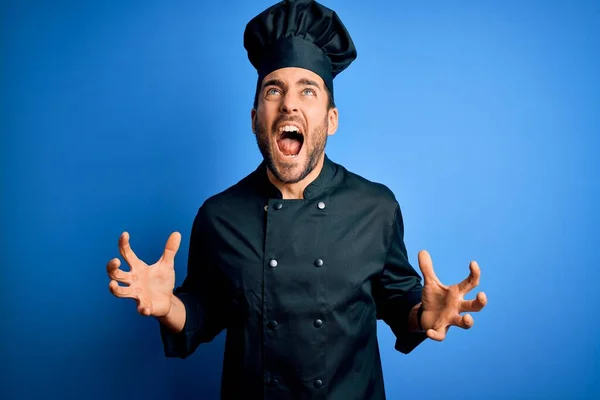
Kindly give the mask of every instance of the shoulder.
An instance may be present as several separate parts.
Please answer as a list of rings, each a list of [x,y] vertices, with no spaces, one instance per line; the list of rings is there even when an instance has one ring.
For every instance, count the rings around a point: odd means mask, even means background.
[[[337,172],[340,176],[339,183],[334,190],[334,196],[342,207],[355,215],[368,215],[375,221],[380,221],[382,226],[391,227],[401,216],[401,212],[399,203],[395,194],[386,184],[368,179],[357,173],[350,171],[345,167],[337,164]]]
[[[345,167],[338,164],[338,170],[342,174],[343,178],[340,186],[340,190],[355,194],[365,200],[370,200],[384,206],[395,208],[398,204],[397,199],[394,193],[386,184],[368,179],[354,172],[350,171]]]
[[[255,173],[253,172],[244,177],[236,183],[222,191],[212,195],[204,200],[197,213],[205,220],[214,220],[216,216],[222,215],[226,215],[234,211],[238,213],[249,207],[254,207],[256,203],[260,203],[260,196],[258,196],[256,188],[256,180]]]

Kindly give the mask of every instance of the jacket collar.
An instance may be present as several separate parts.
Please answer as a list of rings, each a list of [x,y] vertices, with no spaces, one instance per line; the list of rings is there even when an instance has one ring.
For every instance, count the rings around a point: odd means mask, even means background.
[[[323,167],[319,174],[304,190],[304,199],[308,200],[313,199],[321,195],[336,183],[336,177],[338,174],[338,166],[328,158],[327,154],[325,153]],[[276,186],[272,184],[267,175],[267,166],[265,161],[263,160],[253,174],[255,175],[257,186],[261,194],[269,198],[283,198],[282,194]]]

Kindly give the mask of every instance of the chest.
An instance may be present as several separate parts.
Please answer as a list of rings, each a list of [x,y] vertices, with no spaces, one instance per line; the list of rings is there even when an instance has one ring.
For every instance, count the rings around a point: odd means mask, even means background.
[[[306,304],[325,299],[332,305],[345,303],[359,291],[369,291],[369,281],[381,272],[385,261],[387,239],[386,222],[376,204],[361,204],[357,206],[340,201],[334,197],[326,196],[316,200],[282,200],[272,199],[248,209],[234,217],[225,218],[215,226],[219,251],[215,252],[215,261],[228,278],[235,292],[243,296],[246,302],[257,304],[268,294],[284,307],[288,303],[290,309],[298,310],[299,303]]]

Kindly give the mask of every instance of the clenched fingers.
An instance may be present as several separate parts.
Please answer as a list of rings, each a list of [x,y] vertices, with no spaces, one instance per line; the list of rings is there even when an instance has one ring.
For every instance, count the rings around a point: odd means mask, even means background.
[[[154,310],[153,309],[153,305],[151,300],[148,295],[144,292],[140,292],[137,303],[137,311],[142,315],[146,316],[150,316]]]
[[[111,293],[117,297],[122,298],[137,298],[137,296],[132,287],[128,286],[119,286],[116,280],[111,280],[109,283],[109,289]]]
[[[438,326],[433,329],[428,329],[426,332],[427,337],[433,340],[438,341],[443,341],[449,328],[449,326],[444,327],[442,326]]]
[[[460,327],[464,329],[469,329],[473,326],[474,322],[473,317],[469,314],[467,314],[463,316],[457,315],[452,319],[451,323],[452,325]]]
[[[474,321],[471,315],[467,314],[463,316],[457,314],[446,323],[436,323],[432,329],[428,329],[426,332],[427,337],[433,340],[438,341],[443,341],[445,338],[450,326],[457,326],[464,329],[469,329],[474,325]]]
[[[137,308],[138,313],[145,316],[150,316],[152,312],[152,304],[141,302],[140,302]]]
[[[477,312],[481,310],[485,306],[487,302],[487,298],[484,292],[477,293],[476,299],[462,301],[460,307],[460,312]]]
[[[120,260],[118,258],[114,258],[108,262],[107,267],[107,271],[110,278],[117,281],[122,283],[131,284],[131,273],[123,271],[124,270],[119,269],[120,264]]]
[[[477,286],[479,285],[480,275],[480,269],[476,261],[472,261],[469,266],[470,272],[469,276],[460,283],[458,284],[459,290],[463,293],[467,293]]]

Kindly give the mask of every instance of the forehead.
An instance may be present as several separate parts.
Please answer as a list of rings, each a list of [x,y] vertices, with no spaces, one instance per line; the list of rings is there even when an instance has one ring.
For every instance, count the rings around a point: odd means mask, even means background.
[[[317,74],[310,70],[301,68],[293,67],[286,67],[274,71],[267,75],[263,80],[263,84],[268,81],[277,80],[289,85],[297,84],[297,83],[308,80],[318,83],[319,87],[322,88],[324,87],[324,82],[322,78]]]

